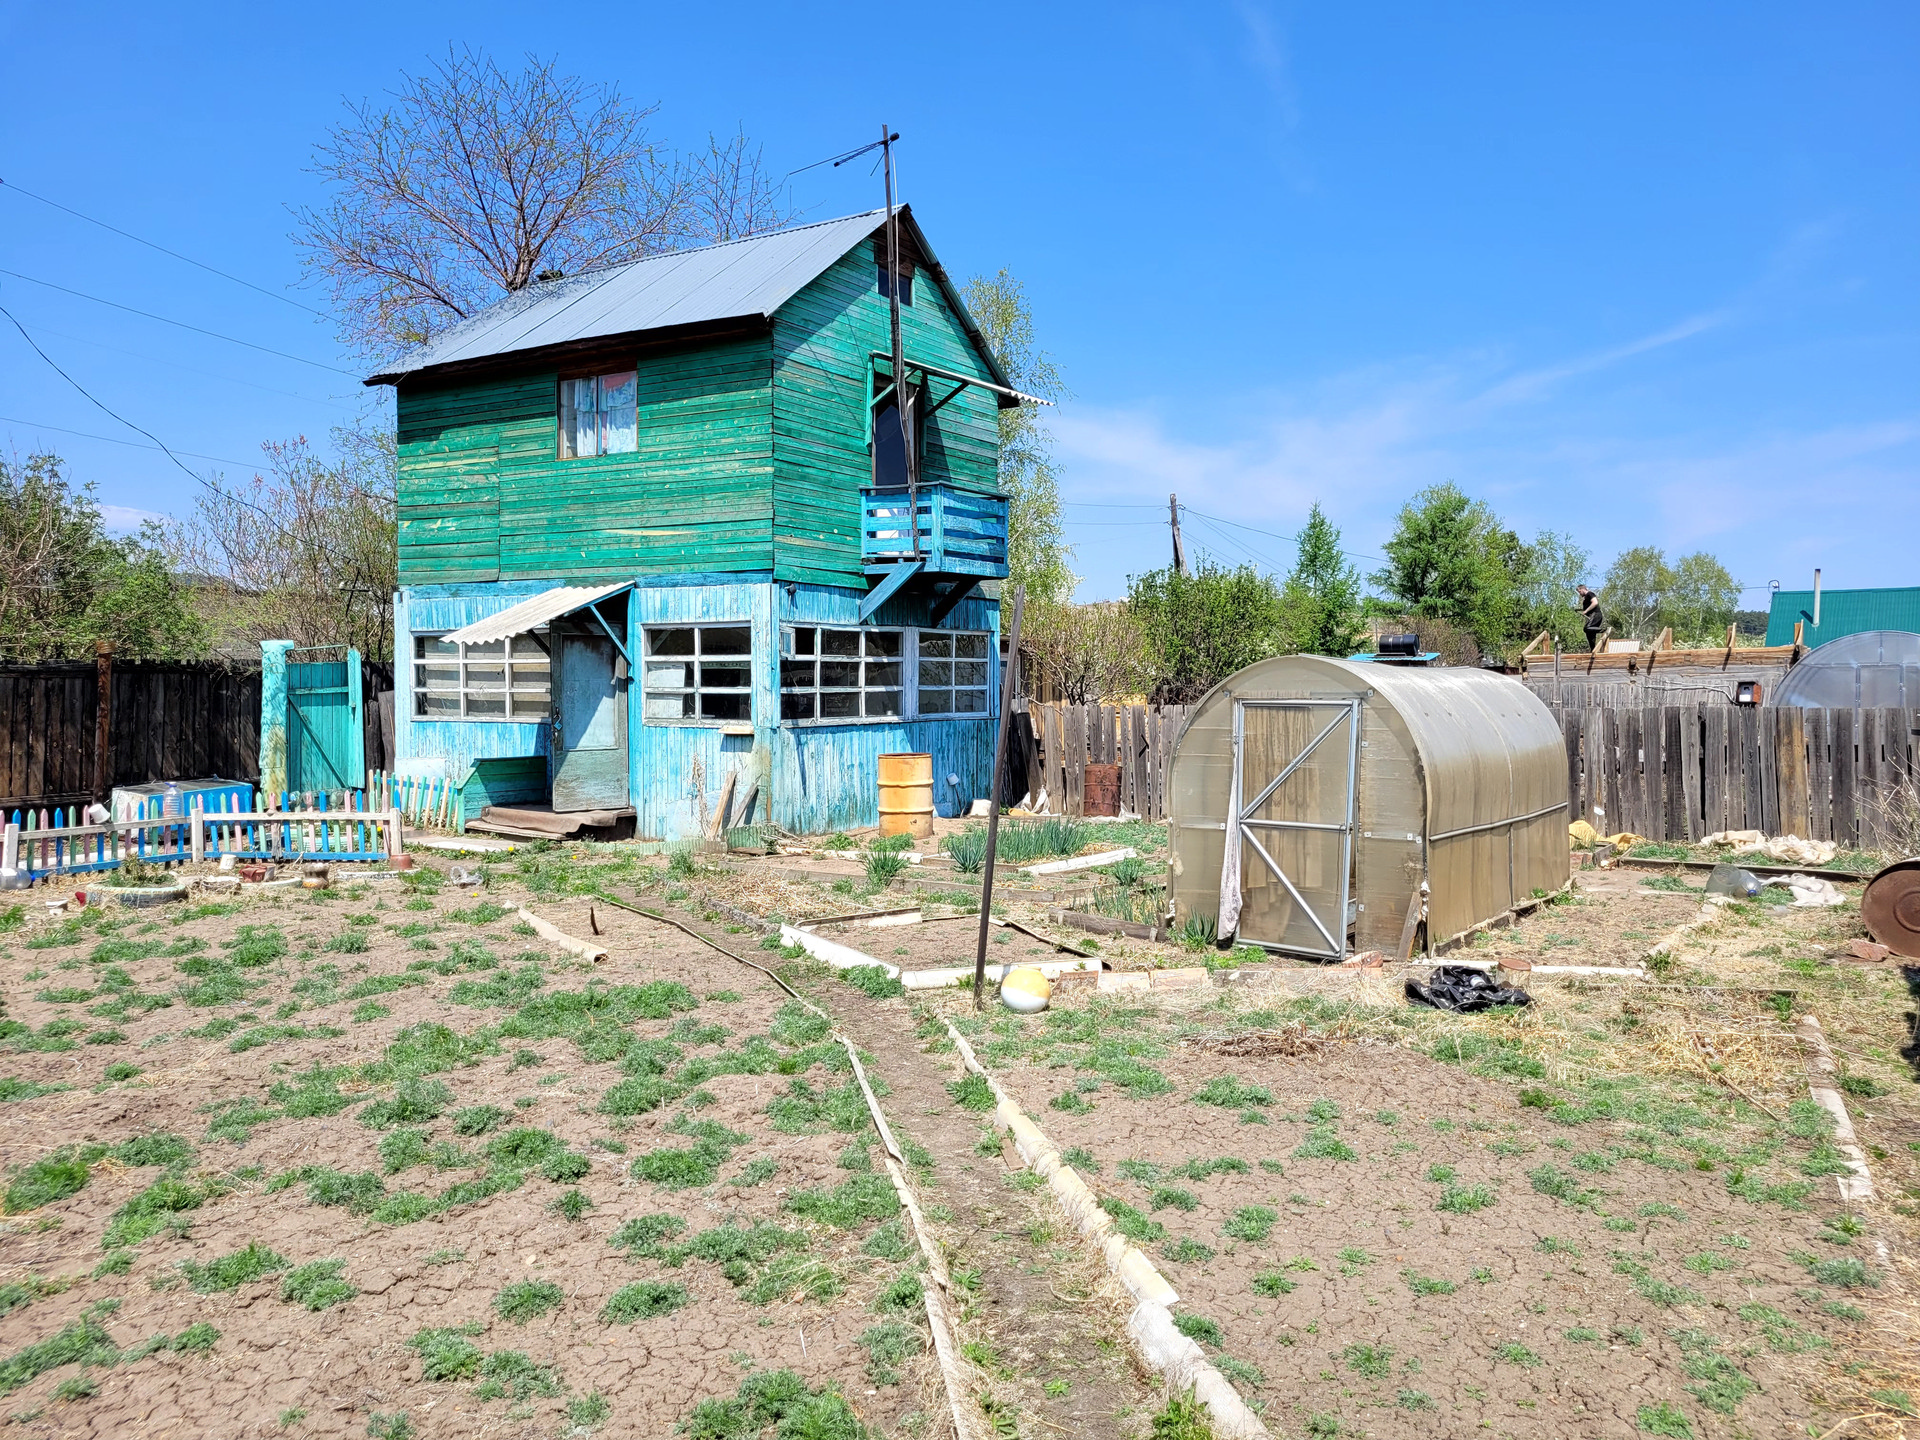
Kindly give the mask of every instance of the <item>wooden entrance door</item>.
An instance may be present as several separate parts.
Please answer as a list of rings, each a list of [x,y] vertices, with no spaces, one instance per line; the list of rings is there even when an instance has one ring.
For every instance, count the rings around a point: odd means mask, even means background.
[[[554,634],[554,729],[556,762],[551,801],[555,811],[618,810],[629,805],[627,700],[628,680],[626,664],[605,632],[555,628]]]

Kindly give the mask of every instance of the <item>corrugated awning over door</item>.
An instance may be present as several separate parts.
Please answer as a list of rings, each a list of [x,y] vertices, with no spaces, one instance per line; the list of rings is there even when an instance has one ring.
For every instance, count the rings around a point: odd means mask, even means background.
[[[462,644],[489,643],[525,633],[632,588],[632,581],[601,587],[560,587],[537,594],[497,614],[472,623],[443,637],[448,642]]]

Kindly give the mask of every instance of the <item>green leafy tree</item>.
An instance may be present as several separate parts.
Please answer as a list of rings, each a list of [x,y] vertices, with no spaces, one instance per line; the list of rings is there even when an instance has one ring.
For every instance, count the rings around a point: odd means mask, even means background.
[[[1398,513],[1394,535],[1385,543],[1387,565],[1369,577],[1397,607],[1414,616],[1433,616],[1471,629],[1485,650],[1502,651],[1512,640],[1518,616],[1516,592],[1526,559],[1518,537],[1500,525],[1490,508],[1449,482],[1421,489]]]
[[[179,659],[204,652],[207,630],[196,613],[190,591],[169,564],[160,527],[150,522],[133,538],[109,534],[90,483],[75,486],[58,456],[38,453],[22,462],[0,459],[0,652],[22,660],[91,657],[96,641],[108,641],[127,659]]]
[[[1052,438],[1038,406],[1024,405],[999,410],[999,487],[1009,500],[1008,539],[1008,586],[1024,586],[1029,607],[1041,608],[1066,602],[1078,581],[1070,569],[1072,550],[1065,544],[1057,475],[1052,458]],[[964,301],[1013,388],[1055,401],[1068,394],[1052,361],[1036,344],[1031,309],[1021,282],[1003,268],[994,277],[975,276],[965,285]]]
[[[1673,627],[1678,641],[1723,643],[1727,626],[1734,624],[1741,590],[1731,574],[1715,556],[1703,551],[1680,557],[1673,565],[1662,620]]]
[[[1614,636],[1652,640],[1661,628],[1674,576],[1660,548],[1640,545],[1619,553],[1608,569],[1600,594],[1603,612]]]
[[[1203,559],[1191,574],[1168,568],[1129,578],[1128,613],[1142,640],[1155,699],[1163,703],[1189,703],[1248,663],[1286,650],[1288,607],[1280,585],[1248,564],[1230,570]]]
[[[1545,630],[1564,648],[1572,648],[1577,640],[1584,649],[1584,635],[1577,598],[1577,586],[1585,580],[1590,563],[1589,551],[1578,545],[1568,533],[1543,530],[1526,547],[1517,590],[1519,633],[1529,640]]]
[[[1298,652],[1344,657],[1355,652],[1366,632],[1360,622],[1360,582],[1357,570],[1347,562],[1340,548],[1341,533],[1326,517],[1316,501],[1298,537],[1297,562],[1283,586],[1287,648]]]

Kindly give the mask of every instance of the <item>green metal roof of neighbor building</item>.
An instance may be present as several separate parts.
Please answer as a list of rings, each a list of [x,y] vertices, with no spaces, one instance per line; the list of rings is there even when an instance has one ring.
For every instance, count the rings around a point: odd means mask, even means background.
[[[1802,644],[1816,646],[1841,637],[1866,631],[1887,630],[1920,632],[1920,587],[1898,588],[1822,589],[1819,627],[1813,624],[1813,591],[1781,591],[1773,592],[1766,641],[1769,646],[1793,644],[1795,622],[1803,623]]]

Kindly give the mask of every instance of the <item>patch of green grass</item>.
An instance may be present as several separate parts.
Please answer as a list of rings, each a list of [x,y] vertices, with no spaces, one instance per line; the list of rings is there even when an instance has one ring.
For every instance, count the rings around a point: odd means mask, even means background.
[[[907,1311],[916,1309],[923,1303],[924,1285],[917,1273],[904,1272],[893,1277],[877,1294],[873,1302],[873,1309],[883,1312],[891,1310]]]
[[[1420,1390],[1402,1387],[1397,1393],[1396,1404],[1401,1409],[1423,1411],[1437,1409],[1437,1405],[1430,1395]]]
[[[1530,1183],[1535,1191],[1571,1205],[1590,1208],[1598,1198],[1597,1192],[1582,1187],[1576,1177],[1548,1163],[1527,1172]]]
[[[452,1381],[472,1378],[478,1374],[483,1354],[470,1337],[481,1332],[478,1325],[448,1328],[422,1328],[406,1344],[422,1358],[423,1378],[429,1381]]]
[[[375,1100],[364,1106],[357,1116],[362,1124],[373,1129],[385,1129],[401,1124],[418,1124],[438,1118],[452,1104],[453,1094],[445,1084],[437,1080],[409,1076],[399,1081],[392,1095]]]
[[[1342,1350],[1341,1357],[1346,1366],[1364,1378],[1377,1380],[1387,1378],[1391,1374],[1392,1348],[1387,1346],[1356,1342],[1347,1344]]]
[[[841,1229],[849,1229],[868,1221],[890,1219],[899,1213],[900,1203],[891,1182],[884,1177],[870,1173],[855,1175],[831,1190],[799,1190],[786,1199],[784,1209],[799,1216]]]
[[[608,1242],[616,1248],[626,1249],[633,1258],[663,1258],[667,1253],[665,1242],[674,1239],[686,1230],[687,1222],[671,1215],[656,1214],[628,1220],[618,1227]]]
[[[1170,1397],[1162,1408],[1151,1417],[1149,1433],[1150,1440],[1214,1440],[1215,1434],[1208,1405],[1197,1397],[1191,1388],[1184,1393]]]
[[[224,1191],[220,1182],[212,1180],[197,1182],[165,1176],[123,1204],[109,1220],[102,1237],[103,1249],[111,1250],[137,1244],[165,1227],[183,1213],[197,1208]]]
[[[564,1298],[564,1293],[559,1285],[545,1281],[524,1281],[509,1284],[497,1293],[493,1302],[494,1311],[510,1323],[522,1324],[545,1315],[558,1307]]]
[[[866,1369],[867,1379],[876,1386],[896,1384],[900,1378],[896,1367],[922,1352],[924,1345],[918,1330],[895,1320],[887,1320],[869,1327],[860,1335],[856,1343],[867,1352],[868,1358]]]
[[[1443,1191],[1435,1208],[1445,1212],[1464,1215],[1472,1214],[1496,1204],[1496,1197],[1492,1187],[1485,1185],[1463,1186],[1448,1185]]]
[[[1189,1237],[1181,1237],[1164,1246],[1162,1252],[1169,1260],[1180,1263],[1200,1263],[1214,1258],[1216,1252],[1210,1247]]]
[[[1302,1141],[1293,1152],[1294,1159],[1328,1159],[1352,1161],[1358,1158],[1357,1153],[1341,1139],[1332,1124],[1311,1125]]]
[[[287,1274],[282,1283],[280,1294],[283,1300],[302,1305],[310,1311],[321,1311],[352,1299],[361,1291],[343,1277],[346,1262],[342,1259],[333,1258],[313,1262],[297,1267]]]
[[[869,1440],[871,1434],[838,1391],[830,1386],[811,1390],[792,1370],[759,1371],[744,1378],[734,1396],[708,1398],[696,1404],[678,1428],[694,1440],[752,1440],[768,1431],[797,1440]]]
[[[1210,1318],[1189,1312],[1180,1312],[1174,1316],[1175,1327],[1186,1337],[1218,1347],[1224,1345],[1224,1336],[1220,1325]]]
[[[978,1112],[993,1110],[997,1103],[985,1078],[976,1073],[970,1072],[959,1080],[948,1084],[947,1089],[956,1103],[965,1109]]]
[[[180,1270],[196,1293],[214,1293],[234,1290],[243,1284],[254,1282],[272,1273],[287,1269],[290,1263],[273,1250],[251,1241],[245,1248],[202,1264],[190,1260],[180,1262]]]
[[[44,1158],[21,1169],[8,1184],[4,1197],[5,1211],[9,1214],[21,1214],[67,1198],[77,1193],[87,1185],[91,1174],[90,1164],[77,1153],[67,1150]]]
[[[1165,1238],[1165,1226],[1150,1219],[1133,1207],[1115,1197],[1109,1196],[1101,1198],[1101,1209],[1114,1219],[1116,1229],[1121,1235],[1137,1244],[1153,1243]]]
[[[1258,1273],[1254,1276],[1251,1285],[1254,1293],[1266,1298],[1275,1298],[1292,1292],[1297,1288],[1296,1283],[1288,1278],[1280,1271],[1267,1271]]]
[[[1877,1288],[1880,1282],[1862,1260],[1849,1256],[1823,1259],[1803,1252],[1790,1252],[1790,1258],[1805,1267],[1816,1281],[1822,1284],[1853,1288]]]
[[[1718,1342],[1708,1333],[1695,1329],[1682,1329],[1671,1333],[1683,1354],[1683,1367],[1688,1375],[1700,1383],[1684,1387],[1709,1409],[1725,1415],[1732,1415],[1740,1402],[1758,1387],[1729,1360],[1718,1353]]]
[[[1156,1210],[1162,1208],[1174,1208],[1184,1212],[1190,1212],[1198,1207],[1198,1199],[1192,1192],[1181,1187],[1171,1186],[1161,1186],[1153,1189],[1149,1196],[1149,1208]]]
[[[1278,1211],[1269,1206],[1256,1204],[1238,1208],[1222,1228],[1224,1233],[1231,1238],[1251,1242],[1265,1241],[1278,1219]]]
[[[1269,1106],[1274,1102],[1270,1088],[1263,1085],[1244,1084],[1233,1074],[1212,1078],[1191,1097],[1193,1103],[1202,1103],[1224,1108],[1238,1109],[1248,1105]]]
[[[688,1293],[685,1286],[655,1281],[644,1281],[621,1287],[607,1302],[599,1317],[604,1323],[628,1324],[669,1314],[688,1304]]]
[[[1684,1414],[1668,1402],[1663,1401],[1651,1406],[1641,1405],[1636,1412],[1636,1426],[1645,1433],[1674,1440],[1693,1440],[1694,1433],[1690,1423]]]
[[[1409,1267],[1399,1272],[1402,1279],[1414,1295],[1442,1295],[1454,1293],[1457,1288],[1454,1282],[1421,1274]]]
[[[1496,1358],[1505,1363],[1513,1364],[1526,1368],[1534,1368],[1542,1363],[1541,1357],[1528,1347],[1517,1342],[1509,1341],[1497,1346],[1494,1353]]]

